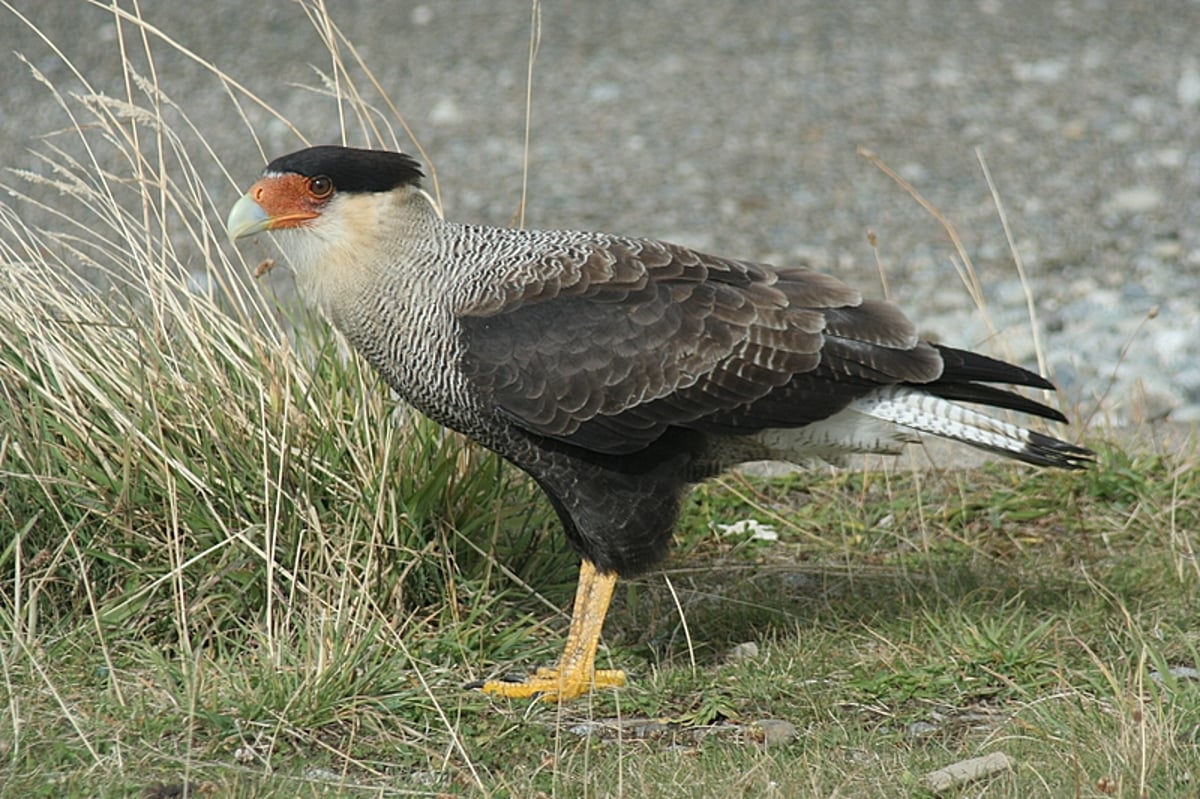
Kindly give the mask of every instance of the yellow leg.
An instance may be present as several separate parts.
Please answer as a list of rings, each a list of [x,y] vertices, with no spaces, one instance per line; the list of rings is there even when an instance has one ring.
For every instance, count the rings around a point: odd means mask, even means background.
[[[563,654],[556,668],[542,668],[523,682],[489,681],[482,685],[483,692],[514,698],[540,697],[543,701],[560,702],[576,698],[595,688],[622,687],[626,681],[625,672],[618,670],[594,670],[595,656],[603,624],[611,599],[617,578],[616,572],[601,575],[590,561],[584,560],[581,565],[578,585],[570,628]]]

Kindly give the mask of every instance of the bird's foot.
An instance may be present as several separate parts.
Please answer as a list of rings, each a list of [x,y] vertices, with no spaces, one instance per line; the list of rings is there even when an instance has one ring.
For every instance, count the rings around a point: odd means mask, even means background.
[[[571,670],[562,672],[557,668],[541,668],[532,676],[522,681],[489,680],[480,687],[485,693],[512,698],[529,698],[535,696],[546,702],[562,702],[572,700],[593,690],[623,687],[626,683],[626,676],[623,670]]]

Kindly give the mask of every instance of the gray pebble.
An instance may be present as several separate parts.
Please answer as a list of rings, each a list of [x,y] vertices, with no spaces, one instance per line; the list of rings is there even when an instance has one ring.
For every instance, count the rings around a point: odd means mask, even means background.
[[[1181,666],[1179,667],[1173,667],[1168,670],[1169,674],[1176,679],[1183,680],[1193,680],[1200,681],[1200,670],[1190,667]],[[1149,675],[1151,679],[1161,683],[1165,678],[1158,670],[1154,670]]]
[[[799,732],[795,725],[787,721],[778,719],[762,719],[751,723],[751,731],[761,736],[762,742],[765,746],[778,746],[788,744],[798,738]]]
[[[751,641],[738,644],[731,648],[728,654],[729,659],[735,661],[751,660],[756,659],[759,655],[759,648],[756,642]]]

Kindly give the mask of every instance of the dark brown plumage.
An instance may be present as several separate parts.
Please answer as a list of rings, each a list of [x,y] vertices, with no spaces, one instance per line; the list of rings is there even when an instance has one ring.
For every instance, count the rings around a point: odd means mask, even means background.
[[[1011,409],[1063,422],[1064,416],[1044,405],[994,384],[1053,388],[1038,374],[981,355],[921,341],[907,318],[892,304],[868,299],[829,275],[710,256],[673,244],[594,233],[487,228],[444,221],[420,186],[420,168],[405,154],[318,146],[276,159],[229,215],[231,237],[276,230],[306,299],[321,309],[396,390],[429,416],[493,449],[530,474],[547,493],[584,564],[568,646],[558,667],[517,686],[489,682],[486,691],[567,699],[595,684],[621,684],[620,672],[592,672],[596,641],[616,576],[645,570],[665,556],[686,486],[750,460],[837,460],[851,452],[895,452],[924,431],[1037,465],[1079,469],[1091,459],[1090,451],[969,409],[958,402]]]

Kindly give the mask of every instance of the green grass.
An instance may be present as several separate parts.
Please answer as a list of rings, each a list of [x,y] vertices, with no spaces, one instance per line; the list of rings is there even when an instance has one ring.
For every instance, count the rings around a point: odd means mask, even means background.
[[[676,553],[662,571],[619,584],[601,661],[628,669],[631,686],[562,708],[490,699],[463,686],[470,681],[552,662],[562,641],[576,567],[546,503],[524,477],[436,426],[397,410],[385,387],[318,322],[272,300],[219,230],[234,184],[210,190],[202,174],[250,175],[257,164],[221,165],[170,89],[132,74],[127,98],[44,86],[65,113],[63,130],[38,142],[46,175],[7,174],[0,214],[0,796],[105,797],[195,795],[251,797],[384,796],[918,796],[926,771],[982,753],[1006,752],[1017,768],[970,789],[991,796],[1196,796],[1200,782],[1200,684],[1168,671],[1200,659],[1200,476],[1195,451],[1124,450],[1095,433],[1100,463],[1087,473],[1041,473],[1006,465],[956,472],[814,472],[767,482],[736,475],[697,490],[685,509]],[[391,143],[382,115],[359,96],[345,104],[361,136]],[[767,542],[716,527],[748,518],[775,526],[780,539]],[[175,44],[126,17],[117,22],[161,49]],[[779,743],[764,732],[764,719],[794,724],[796,737]],[[361,64],[338,85],[370,84]],[[195,270],[212,280],[211,292],[188,287]],[[340,42],[341,64],[357,64],[353,48]],[[743,643],[757,644],[756,656],[730,656]],[[259,102],[233,90],[230,103]]]
[[[912,475],[888,475],[888,489],[865,501],[861,474],[806,478],[816,519],[832,529],[820,539],[785,529],[779,542],[725,541],[702,527],[688,529],[689,559],[666,570],[675,592],[658,575],[623,585],[609,625],[610,656],[632,671],[632,687],[566,709],[493,701],[461,689],[461,681],[495,665],[551,658],[562,627],[532,628],[517,614],[547,615],[528,599],[483,597],[484,611],[471,611],[479,578],[464,567],[451,571],[461,616],[435,597],[415,606],[421,624],[379,618],[363,628],[311,617],[295,620],[292,637],[263,635],[261,608],[224,636],[224,645],[194,646],[190,660],[144,630],[96,629],[88,618],[59,626],[4,659],[9,706],[22,721],[8,745],[11,795],[123,795],[147,785],[189,779],[222,796],[463,794],[503,796],[614,794],[620,784],[627,795],[914,795],[926,770],[982,752],[1001,751],[1018,760],[1018,770],[990,782],[989,795],[1106,795],[1188,795],[1196,762],[1200,691],[1185,679],[1154,680],[1150,673],[1197,662],[1195,564],[1164,520],[1196,524],[1196,473],[1158,456],[1132,460],[1106,449],[1101,463],[1126,476],[1119,484],[1088,475],[1048,474],[1015,484],[1013,468],[992,467],[976,474],[969,492],[948,478],[923,475],[921,513],[909,503]],[[767,513],[775,496],[792,494],[800,483],[767,484],[738,479],[699,491],[689,510],[728,520]],[[1014,491],[1016,485],[1033,501],[1048,494],[1069,498],[1033,526],[964,519],[962,509]],[[792,722],[801,736],[787,745],[763,747],[754,724],[770,717]],[[895,518],[885,529],[842,525],[827,498],[850,495],[861,518]],[[920,527],[937,546],[915,553],[905,532]],[[758,642],[758,657],[729,659],[732,643]],[[687,647],[675,598],[684,610],[694,648]],[[1126,504],[1108,502],[1117,487]],[[564,585],[549,590],[564,602]]]

